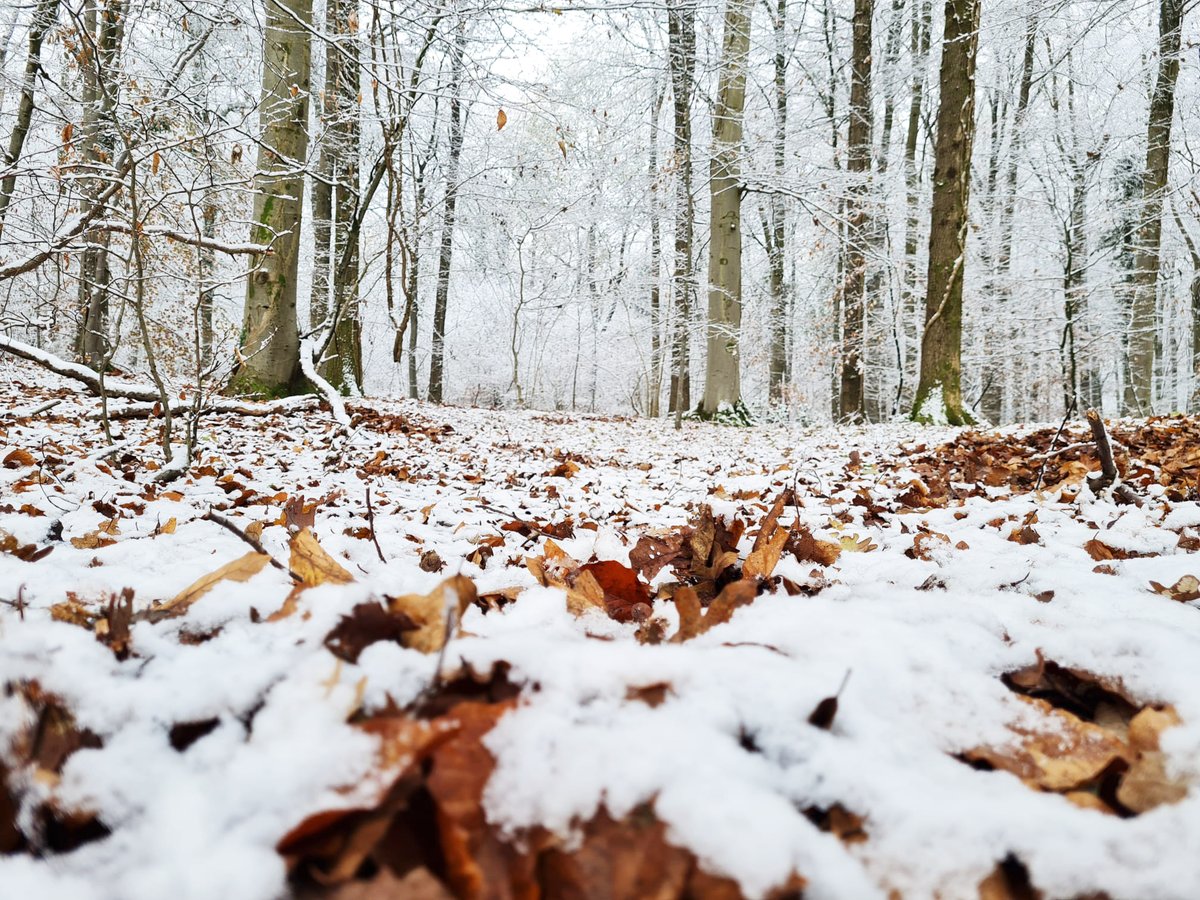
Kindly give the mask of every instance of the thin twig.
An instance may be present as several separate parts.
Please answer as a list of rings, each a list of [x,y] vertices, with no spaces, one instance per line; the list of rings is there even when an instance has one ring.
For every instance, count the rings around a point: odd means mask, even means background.
[[[201,518],[210,521],[229,531],[251,547],[257,552],[267,556],[270,564],[274,567],[289,574],[292,579],[298,583],[302,581],[301,577],[271,555],[263,546],[260,541],[250,535],[229,519],[211,509]]]
[[[1035,487],[1035,492],[1040,491],[1046,466],[1050,458],[1053,454],[1054,448],[1066,425],[1076,407],[1076,400],[1073,398],[1045,456],[1039,471]]]
[[[387,561],[378,541],[375,525],[375,520],[373,508],[371,500],[371,488],[369,483],[366,488],[366,502],[367,516],[371,538],[381,562],[386,564]]]

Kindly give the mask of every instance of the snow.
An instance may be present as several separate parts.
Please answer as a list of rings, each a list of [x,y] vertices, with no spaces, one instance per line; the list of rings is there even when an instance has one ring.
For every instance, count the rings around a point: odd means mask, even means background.
[[[61,521],[63,540],[37,564],[0,553],[0,599],[25,598],[27,610],[0,605],[0,683],[37,680],[105,742],[71,755],[58,782],[32,789],[63,807],[95,810],[112,835],[50,858],[0,857],[0,897],[131,899],[171,897],[270,900],[285,892],[285,870],[275,842],[313,811],[346,805],[370,784],[375,744],[345,721],[360,700],[369,709],[413,702],[433,679],[437,659],[388,643],[372,644],[354,664],[337,661],[321,642],[343,614],[368,598],[427,592],[453,573],[472,577],[481,590],[524,589],[501,613],[469,608],[443,665],[482,671],[505,660],[513,682],[534,686],[484,740],[498,763],[484,795],[489,821],[513,836],[536,824],[568,835],[603,806],[615,817],[651,801],[672,842],[693,850],[709,871],[734,877],[748,896],[761,896],[797,870],[814,898],[971,898],[998,861],[1014,853],[1048,897],[1107,891],[1114,899],[1200,897],[1200,793],[1128,820],[1083,809],[1005,773],[976,771],[954,757],[969,748],[1013,741],[1008,725],[1030,715],[999,676],[1043,656],[1120,682],[1140,702],[1174,705],[1184,723],[1163,736],[1173,773],[1200,780],[1200,610],[1147,590],[1200,569],[1177,544],[1179,529],[1200,524],[1200,503],[1153,501],[1138,509],[1084,493],[1078,500],[998,492],[943,509],[889,513],[872,525],[851,501],[862,486],[889,497],[910,477],[883,478],[881,464],[913,442],[934,446],[957,432],[902,424],[838,431],[772,425],[733,429],[688,422],[680,434],[663,422],[429,407],[409,402],[372,402],[374,410],[422,426],[408,433],[366,421],[346,443],[347,422],[285,409],[265,420],[215,415],[201,423],[201,447],[180,499],[138,499],[156,473],[139,469],[133,482],[100,458],[98,427],[82,418],[93,402],[78,396],[39,416],[5,422],[0,458],[15,448],[62,457],[74,477],[15,492],[28,469],[0,469],[7,504],[33,504],[47,515],[0,512],[0,527],[24,542],[46,543],[50,523]],[[815,597],[770,592],[688,644],[640,645],[633,629],[595,613],[575,619],[558,589],[537,586],[521,562],[544,543],[511,535],[482,570],[468,560],[478,539],[514,518],[598,523],[558,542],[573,557],[623,560],[643,530],[683,525],[699,503],[758,522],[775,491],[797,484],[801,519],[820,539],[871,538],[878,550],[842,553]],[[223,474],[264,495],[344,496],[317,509],[315,533],[356,582],[309,589],[300,614],[272,623],[251,621],[277,609],[292,588],[286,574],[268,566],[245,583],[227,582],[197,602],[185,618],[133,626],[135,656],[121,663],[84,628],[51,620],[47,610],[71,592],[91,599],[132,586],[139,607],[167,598],[248,550],[233,534],[201,518],[210,506],[238,496],[218,483]],[[11,362],[0,371],[4,408],[33,407],[52,394],[50,376]],[[813,825],[803,810],[840,804],[866,817],[867,841],[848,845]],[[92,503],[145,502],[145,512],[121,519],[114,546],[80,550],[69,543],[107,519]],[[1083,545],[1098,535],[1110,547],[1161,555],[1110,561],[1116,575],[1100,574]],[[29,722],[22,700],[0,696],[0,753]],[[123,422],[129,453],[157,458],[154,422]],[[1019,545],[991,521],[1034,513],[1040,543]],[[181,753],[169,744],[172,725],[216,718],[217,726]],[[906,556],[920,525],[951,539],[927,561]],[[362,494],[369,480],[384,564],[370,542],[344,532],[367,525]],[[832,729],[813,728],[807,717],[846,680]],[[227,511],[242,526],[279,517],[280,502]],[[285,529],[268,525],[261,540],[278,559],[287,557]],[[581,455],[573,477],[551,476],[558,449]],[[630,698],[632,688],[669,684],[660,706]],[[813,565],[784,559],[777,573],[805,584]],[[422,572],[417,560],[431,549],[447,563],[439,573]],[[378,453],[410,475],[367,473]],[[179,632],[220,629],[202,644],[180,643]],[[862,454],[857,475],[845,470],[852,449]],[[674,624],[674,606],[658,602],[655,612]],[[152,534],[173,517],[174,534]]]

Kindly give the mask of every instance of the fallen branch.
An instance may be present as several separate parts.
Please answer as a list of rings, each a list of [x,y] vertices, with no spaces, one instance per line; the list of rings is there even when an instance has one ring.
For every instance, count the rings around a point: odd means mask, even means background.
[[[1094,409],[1089,409],[1086,414],[1101,464],[1101,474],[1088,479],[1087,483],[1092,492],[1098,495],[1103,491],[1110,490],[1115,497],[1141,507],[1143,502],[1139,495],[1128,485],[1122,482],[1114,459],[1112,447],[1109,437],[1099,413]]]
[[[334,419],[344,430],[348,437],[352,432],[352,426],[351,421],[342,398],[329,382],[318,373],[314,356],[316,345],[315,341],[311,339],[306,339],[301,343],[300,354],[300,361],[303,374],[318,390],[330,406]]]
[[[99,373],[89,367],[68,361],[28,344],[0,334],[0,351],[7,352],[35,363],[59,375],[83,384],[94,394],[101,395],[101,379]],[[153,402],[159,400],[159,392],[152,386],[123,385],[105,381],[104,392],[109,396],[138,401]]]
[[[200,405],[199,415],[224,414],[234,414],[252,417],[263,417],[276,414],[284,414],[302,409],[317,402],[314,396],[297,396],[266,402],[258,402],[216,398]],[[109,420],[130,420],[155,418],[162,414],[161,402],[147,403],[130,404],[110,408],[108,415]],[[175,413],[187,413],[192,411],[192,401],[173,401],[170,409]],[[95,412],[86,414],[88,419],[99,419],[101,414]]]
[[[270,565],[287,573],[295,582],[299,583],[303,580],[287,566],[280,562],[265,549],[260,541],[250,535],[229,519],[211,509],[201,518],[212,522],[229,531],[251,547],[257,552],[267,556]]]

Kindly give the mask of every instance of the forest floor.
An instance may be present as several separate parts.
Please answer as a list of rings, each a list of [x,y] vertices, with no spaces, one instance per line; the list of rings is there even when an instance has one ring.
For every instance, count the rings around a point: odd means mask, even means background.
[[[351,402],[352,435],[315,407],[274,416],[214,415],[203,420],[197,457],[187,477],[157,485],[159,419],[117,421],[119,450],[106,458],[95,400],[23,363],[0,368],[0,685],[0,897],[85,900],[505,897],[1069,898],[1200,898],[1200,547],[1200,422],[1181,418],[1109,423],[1129,496],[1095,495],[1084,479],[1101,468],[1086,424],[977,433],[904,426],[808,430],[775,426],[743,429],[613,418],[431,407],[411,402]]]

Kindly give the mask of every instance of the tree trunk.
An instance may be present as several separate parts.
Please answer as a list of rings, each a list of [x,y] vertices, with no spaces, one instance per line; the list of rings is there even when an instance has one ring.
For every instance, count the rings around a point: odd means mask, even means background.
[[[850,180],[847,208],[848,239],[843,297],[844,321],[842,339],[840,393],[840,419],[857,424],[865,419],[865,380],[862,360],[866,301],[867,252],[871,228],[868,192],[873,148],[871,94],[873,0],[856,0],[854,5],[849,126],[848,130],[847,169]]]
[[[710,245],[708,275],[708,323],[705,389],[700,411],[703,416],[713,416],[724,410],[741,411],[739,342],[742,316],[740,178],[747,57],[749,52],[749,36],[753,0],[727,0],[717,100],[714,112],[713,152],[710,168]]]
[[[651,342],[650,367],[647,390],[647,416],[657,418],[661,411],[662,372],[663,365],[661,290],[661,234],[657,144],[660,112],[664,93],[656,86],[650,108],[650,129],[647,164],[648,187],[650,192],[650,256],[649,265],[650,293],[649,299]]]
[[[115,146],[115,127],[112,120],[116,99],[117,86],[113,77],[119,58],[125,20],[123,0],[90,0],[85,7],[84,28],[91,37],[96,51],[83,67],[83,117],[80,137],[82,165],[85,171],[94,171],[111,159]],[[90,238],[82,255],[79,286],[81,317],[76,343],[76,354],[80,362],[93,368],[102,367],[109,356],[108,323],[109,289],[108,234],[103,233]],[[94,198],[107,186],[102,178],[92,178],[86,183],[79,213],[85,217],[93,214]]]
[[[1133,307],[1129,330],[1129,354],[1123,406],[1125,415],[1148,415],[1152,412],[1157,323],[1157,289],[1160,261],[1163,204],[1168,180],[1176,85],[1179,72],[1182,23],[1184,8],[1184,0],[1161,0],[1158,71],[1151,99],[1147,135],[1146,165],[1143,178],[1142,207],[1135,254]]]
[[[462,106],[463,72],[466,43],[465,20],[460,20],[451,58],[449,157],[446,170],[445,206],[438,261],[428,399],[438,404],[443,401],[444,383],[445,325],[447,313],[456,212],[459,164],[464,137]]]
[[[1002,186],[1004,198],[999,220],[999,242],[996,263],[996,307],[991,311],[998,336],[995,347],[988,347],[992,363],[985,375],[985,383],[991,381],[991,389],[985,401],[985,416],[994,423],[1001,421],[1006,396],[1010,390],[1019,390],[1019,385],[1007,384],[1015,363],[1008,351],[1014,346],[1015,338],[1009,309],[1012,299],[1012,252],[1014,237],[1014,223],[1017,199],[1017,177],[1031,92],[1039,23],[1038,9],[1034,7],[1027,16],[1023,58],[1006,169]]]
[[[777,403],[785,400],[788,356],[788,332],[787,287],[785,278],[786,248],[786,207],[784,195],[776,190],[770,197],[769,223],[764,232],[768,258],[770,310],[770,347],[768,385],[770,402]],[[787,0],[777,0],[773,24],[774,40],[774,97],[773,167],[777,184],[782,184],[786,165],[788,102],[787,89]]]
[[[3,160],[3,168],[8,172],[0,182],[0,236],[2,236],[4,221],[14,193],[17,175],[16,167],[21,157],[31,124],[34,107],[36,81],[41,68],[41,50],[45,35],[57,20],[59,0],[38,0],[29,30],[28,51],[16,117]]]
[[[212,361],[214,346],[214,324],[213,320],[215,291],[215,251],[210,247],[200,247],[198,251],[198,267],[200,282],[199,309],[199,344],[200,358],[197,363],[203,368],[208,367]],[[203,204],[202,215],[202,235],[209,240],[215,239],[216,231],[217,207],[211,199],[206,199]]]
[[[267,0],[260,116],[262,125],[255,179],[254,220],[251,229],[251,241],[272,244],[273,253],[256,258],[256,270],[248,277],[239,364],[229,390],[259,396],[279,396],[298,392],[304,387],[299,360],[299,344],[296,309],[298,268],[304,182],[302,172],[307,160],[310,57],[311,0]]]
[[[921,173],[917,163],[917,151],[921,141],[921,124],[924,101],[925,70],[930,51],[932,26],[932,0],[913,0],[911,44],[912,69],[910,103],[904,155],[906,190],[905,250],[901,281],[902,315],[904,334],[904,361],[898,393],[899,406],[903,408],[912,402],[919,362],[918,352],[921,336],[920,294],[917,287],[919,235],[920,231],[920,191]]]
[[[971,159],[975,125],[975,75],[981,0],[946,0],[943,52],[939,78],[941,96],[937,120],[933,205],[931,217],[925,324],[921,355],[920,377],[913,408],[914,420],[964,425],[973,421],[963,406],[961,390],[961,352],[963,273],[967,241]]]
[[[333,96],[334,108],[328,125],[327,144],[332,149],[331,172],[333,182],[331,294],[334,333],[328,352],[323,375],[330,384],[343,392],[362,391],[362,355],[358,289],[359,269],[359,234],[357,218],[359,205],[360,107],[360,58],[357,28],[357,3],[346,0],[327,0],[327,16],[332,43],[327,45],[327,72],[326,103]]]
[[[695,54],[694,6],[687,0],[670,0],[668,7],[668,60],[673,96],[673,143],[676,171],[676,192],[672,286],[674,317],[671,346],[672,358],[669,410],[675,413],[677,429],[682,414],[690,405],[690,333],[694,213],[692,191],[691,108]]]

